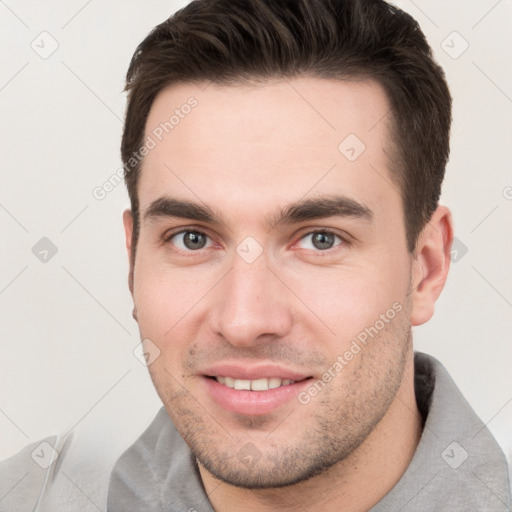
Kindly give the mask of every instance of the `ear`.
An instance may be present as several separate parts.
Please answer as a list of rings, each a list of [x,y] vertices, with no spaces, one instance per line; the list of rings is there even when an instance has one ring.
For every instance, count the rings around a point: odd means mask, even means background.
[[[450,266],[450,256],[453,239],[453,224],[451,212],[447,207],[438,206],[431,219],[421,232],[416,245],[415,254],[412,269],[412,286],[411,293],[412,297],[411,324],[417,326],[425,323],[433,316],[435,303],[444,287]]]
[[[129,270],[128,283],[130,291],[133,297],[133,277],[134,265],[132,249],[133,235],[133,216],[131,210],[128,209],[123,212],[123,221],[125,233],[125,239],[126,247],[128,255],[129,263]]]

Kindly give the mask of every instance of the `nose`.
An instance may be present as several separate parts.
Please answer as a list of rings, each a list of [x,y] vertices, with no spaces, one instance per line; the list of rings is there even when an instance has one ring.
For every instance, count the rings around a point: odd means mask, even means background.
[[[267,265],[267,260],[263,254],[255,261],[249,264],[235,253],[232,268],[215,288],[214,306],[210,310],[210,327],[216,335],[220,335],[233,346],[244,347],[251,347],[262,342],[280,338],[286,335],[292,328],[293,320],[289,292],[280,280],[276,277],[274,269],[270,270]]]

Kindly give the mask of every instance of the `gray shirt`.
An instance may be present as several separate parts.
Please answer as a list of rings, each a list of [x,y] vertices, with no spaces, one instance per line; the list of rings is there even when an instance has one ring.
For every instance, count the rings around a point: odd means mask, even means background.
[[[409,467],[396,485],[379,503],[372,507],[371,512],[427,512],[510,511],[510,492],[506,459],[490,432],[474,412],[444,368],[435,358],[421,353],[415,353],[415,385],[418,405],[425,419],[422,437]],[[194,457],[169,418],[163,407],[152,423],[142,435],[118,460],[111,474],[108,493],[108,512],[154,511],[213,512],[212,507],[206,495]]]

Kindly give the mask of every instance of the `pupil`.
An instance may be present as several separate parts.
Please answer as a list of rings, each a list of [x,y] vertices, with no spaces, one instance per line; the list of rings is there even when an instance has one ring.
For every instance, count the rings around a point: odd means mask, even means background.
[[[202,234],[195,232],[187,232],[184,238],[184,243],[187,248],[192,249],[199,249],[205,246],[205,238]]]
[[[327,249],[331,248],[334,242],[334,236],[333,234],[323,233],[316,233],[313,237],[313,243],[316,248],[321,249]]]

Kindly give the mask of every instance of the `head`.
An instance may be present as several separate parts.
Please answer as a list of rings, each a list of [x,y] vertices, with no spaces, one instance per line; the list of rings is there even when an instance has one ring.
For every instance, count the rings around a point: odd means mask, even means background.
[[[130,284],[141,335],[158,355],[149,367],[152,380],[171,418],[201,464],[218,478],[235,485],[250,487],[282,486],[310,478],[349,456],[367,439],[390,410],[404,384],[411,385],[411,326],[427,322],[446,279],[452,233],[449,212],[438,204],[449,148],[451,101],[444,76],[415,20],[383,1],[250,0],[195,1],[155,28],[137,48],[127,74],[128,105],[121,150],[132,210],[124,216],[130,262]],[[269,394],[268,402],[250,395],[259,391],[231,391],[223,377],[238,379],[237,386],[281,385]],[[247,464],[246,453],[258,463]]]

